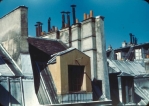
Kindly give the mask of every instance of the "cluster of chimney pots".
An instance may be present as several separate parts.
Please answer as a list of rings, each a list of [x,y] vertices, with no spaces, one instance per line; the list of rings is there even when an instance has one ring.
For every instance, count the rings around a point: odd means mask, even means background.
[[[70,27],[70,13],[68,10],[67,12],[63,11],[61,12],[62,16],[62,29],[65,28],[66,28]],[[36,36],[38,37],[46,34],[46,32],[44,31],[42,31],[42,25],[44,25],[40,22],[36,22],[36,26],[35,24],[36,30]],[[75,24],[80,22],[78,21],[80,20],[76,19],[75,10],[76,5],[71,5],[72,9],[72,15],[73,19],[72,22],[73,20],[73,25],[75,25]],[[48,31],[49,33],[52,32],[58,31],[58,28],[54,26],[53,25],[51,29],[51,19],[49,16],[48,23]],[[93,17],[93,12],[94,11],[90,10],[90,14],[88,14],[84,13],[84,20],[88,19],[92,17]],[[65,21],[65,14],[67,18],[67,24]]]

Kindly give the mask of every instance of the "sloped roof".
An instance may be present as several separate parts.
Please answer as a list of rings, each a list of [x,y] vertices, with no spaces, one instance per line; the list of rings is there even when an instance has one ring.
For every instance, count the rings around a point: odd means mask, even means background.
[[[65,50],[68,48],[64,43],[61,42],[63,41],[57,40],[52,39],[44,38],[30,37],[27,39],[29,43],[30,44],[34,46],[40,50],[41,50],[46,53],[50,55],[51,55],[58,52]]]
[[[144,67],[139,63],[130,61],[125,61],[115,60],[111,60],[107,59],[107,60],[109,63],[109,67],[111,68],[116,72],[120,72],[129,74],[133,76],[136,76],[143,75],[147,74]]]
[[[134,45],[132,46],[128,45],[125,47],[121,47],[113,50],[116,51],[125,50],[130,48],[131,47],[135,48],[139,48],[143,46],[144,47],[148,47],[149,46],[149,42],[146,42],[146,43]],[[108,52],[108,51],[107,50],[107,52]]]
[[[133,76],[135,77],[134,84],[135,93],[142,98],[141,99],[140,101],[136,101],[138,102],[138,105],[146,105],[148,103],[149,99],[149,84],[148,86],[149,75],[145,70],[145,69],[140,63],[129,61],[112,60],[107,59],[107,60],[109,64],[109,73],[115,73],[119,72],[121,73],[117,76]]]
[[[7,52],[0,43],[0,72],[2,76],[23,76],[21,72],[21,70],[16,63]]]
[[[76,48],[69,48],[65,50],[54,54],[50,56],[53,57],[53,58],[48,61],[48,64],[52,64],[56,62],[56,57],[67,53],[71,51],[76,50]]]

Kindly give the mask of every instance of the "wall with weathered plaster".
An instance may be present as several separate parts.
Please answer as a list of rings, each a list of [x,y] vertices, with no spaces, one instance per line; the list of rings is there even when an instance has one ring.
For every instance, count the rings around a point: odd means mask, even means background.
[[[22,70],[24,74],[26,73],[28,75],[32,75],[32,70],[31,65],[29,52],[28,47],[27,36],[28,38],[28,8],[24,6],[19,6],[19,7],[15,9],[6,15],[1,18],[0,19],[0,42],[9,54],[15,61]],[[26,54],[27,58],[24,58],[24,54]],[[24,62],[24,61],[28,63],[26,65]]]
[[[0,43],[2,43],[4,47],[16,62],[19,56],[20,52],[23,53],[28,53],[28,45],[26,39],[28,35],[27,17],[27,8],[25,7],[22,7],[18,8],[6,15],[0,19]]]
[[[99,17],[101,16],[97,17],[96,17],[95,21],[95,25],[96,39],[97,55],[97,79],[102,80],[102,89],[104,94],[106,98],[110,99],[110,95],[109,80],[109,75],[107,65],[106,49],[106,45],[104,33],[104,24],[103,17]]]

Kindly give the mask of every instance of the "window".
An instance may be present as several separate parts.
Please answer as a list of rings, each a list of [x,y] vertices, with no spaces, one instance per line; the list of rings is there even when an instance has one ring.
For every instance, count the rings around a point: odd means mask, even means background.
[[[142,59],[142,54],[141,49],[135,49],[135,59]]]
[[[116,53],[117,57],[117,60],[121,60],[121,52],[117,52],[119,53]]]
[[[83,83],[84,68],[84,66],[70,65],[68,65],[68,75],[69,89],[70,92],[76,92],[81,90],[81,87]]]
[[[134,84],[133,77],[131,76],[124,76],[126,77],[122,77],[122,88],[123,102],[125,103],[129,103],[134,101]]]

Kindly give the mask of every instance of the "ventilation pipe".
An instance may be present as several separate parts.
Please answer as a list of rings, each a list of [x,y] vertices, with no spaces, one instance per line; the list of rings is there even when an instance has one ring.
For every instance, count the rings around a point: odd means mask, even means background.
[[[71,5],[72,9],[73,20],[73,24],[76,24],[76,21],[75,10],[76,5]]]
[[[48,32],[50,32],[51,28],[51,18],[49,16],[48,23]]]
[[[66,12],[67,16],[67,24],[68,28],[70,25],[70,14],[69,16],[70,12]]]
[[[65,26],[65,14],[64,13],[66,12],[62,11],[61,14],[62,12],[62,30]]]

